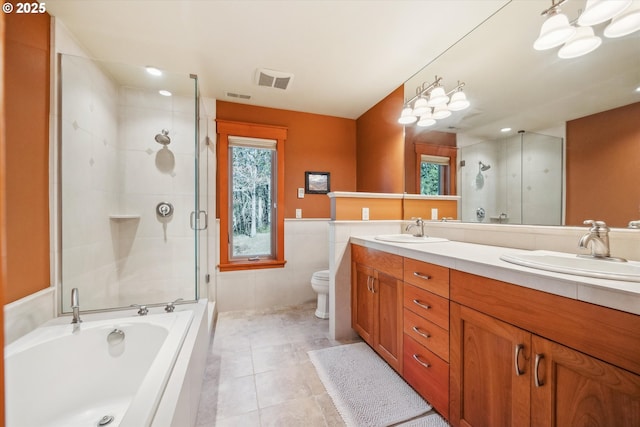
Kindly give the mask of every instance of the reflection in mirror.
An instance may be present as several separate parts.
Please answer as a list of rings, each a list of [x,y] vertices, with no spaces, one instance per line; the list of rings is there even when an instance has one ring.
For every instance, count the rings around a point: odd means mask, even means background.
[[[461,200],[461,221],[474,222],[543,225],[560,225],[562,220],[562,139],[551,136],[524,132],[507,138],[470,145],[460,149],[460,166],[459,193]],[[486,213],[481,219],[477,214],[479,208]]]
[[[460,148],[460,161],[473,144],[478,143],[484,148],[494,140],[498,146],[489,151],[505,150],[503,139],[518,138],[518,130],[526,130],[525,141],[529,135],[542,134],[554,138],[554,150],[564,142],[566,147],[566,225],[582,225],[582,220],[594,215],[614,226],[622,227],[639,215],[640,193],[630,182],[628,173],[623,180],[616,180],[617,169],[589,168],[592,172],[597,170],[600,179],[577,174],[585,156],[579,156],[583,144],[589,143],[591,156],[620,145],[617,140],[625,141],[626,154],[616,153],[617,164],[637,162],[640,151],[638,140],[640,124],[632,115],[612,112],[616,122],[625,121],[618,129],[625,128],[625,134],[605,128],[597,134],[585,131],[595,115],[640,102],[640,92],[635,90],[640,84],[640,32],[617,38],[607,38],[602,34],[609,21],[594,26],[595,34],[603,39],[601,46],[587,55],[570,59],[558,58],[558,48],[539,52],[532,47],[545,18],[539,14],[550,6],[548,0],[512,1],[428,65],[405,83],[405,100],[413,98],[416,88],[436,75],[451,76],[465,82],[465,92],[471,104],[468,109],[458,112],[428,128],[421,128],[411,125],[405,127],[405,192],[417,193],[420,187],[416,186],[415,142]],[[484,181],[482,190],[472,189],[478,177],[478,161],[486,162],[481,157],[466,161],[454,192],[462,197],[462,220],[477,222],[476,212],[478,201],[465,199],[494,188],[501,191],[490,196],[485,221],[489,222],[493,216],[504,222],[530,224],[563,224],[565,214],[561,213],[559,221],[528,214],[549,208],[545,202],[534,209],[524,208],[529,184],[523,184],[534,173],[523,168],[515,174],[522,177],[524,192],[521,202],[511,203],[509,213],[504,198],[513,186],[497,179],[508,177],[504,171],[513,169],[498,158],[490,160],[491,168],[481,173],[478,183]],[[585,6],[585,1],[577,0],[563,3],[562,10],[573,22]],[[576,197],[571,196],[576,189],[595,185],[604,185],[597,190],[599,202],[583,196],[588,190]],[[562,205],[562,180],[558,180],[555,188],[546,190],[561,198],[558,207]],[[601,198],[613,189],[619,190],[617,196],[603,203]],[[582,208],[585,204],[610,206],[608,210]],[[625,212],[624,217],[608,218],[610,211]],[[500,128],[512,128],[511,133],[501,134]],[[560,150],[554,159],[562,162],[563,156]],[[569,132],[569,124],[580,129]],[[640,173],[636,167],[635,182]],[[448,86],[456,82],[443,82]]]

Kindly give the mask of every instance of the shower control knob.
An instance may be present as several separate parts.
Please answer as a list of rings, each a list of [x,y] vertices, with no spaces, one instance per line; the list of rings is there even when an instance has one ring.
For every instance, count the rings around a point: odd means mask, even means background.
[[[173,205],[167,202],[161,202],[157,205],[156,210],[157,214],[162,217],[168,217],[172,215],[173,213]]]

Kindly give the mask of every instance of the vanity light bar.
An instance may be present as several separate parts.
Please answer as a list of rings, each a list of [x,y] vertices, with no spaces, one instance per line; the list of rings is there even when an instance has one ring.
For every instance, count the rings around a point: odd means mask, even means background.
[[[426,81],[420,86],[416,88],[416,95],[412,98],[405,102],[398,123],[403,124],[411,124],[417,122],[417,126],[426,127],[435,124],[437,119],[443,119],[450,116],[452,111],[459,111],[468,108],[470,104],[462,90],[466,83],[458,81],[457,85],[447,93],[441,85],[442,77],[435,76],[435,80],[428,85]]]

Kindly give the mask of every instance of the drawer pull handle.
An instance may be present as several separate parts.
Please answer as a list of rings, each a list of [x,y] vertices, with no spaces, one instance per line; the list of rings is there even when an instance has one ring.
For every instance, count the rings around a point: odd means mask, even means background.
[[[417,354],[413,354],[413,359],[415,360],[423,366],[423,367],[428,368],[430,367],[430,364],[422,361],[421,359],[420,361],[420,356]]]
[[[417,305],[426,310],[430,309],[431,307],[429,305],[423,304],[420,300],[416,299],[413,299],[413,303]]]
[[[520,370],[519,365],[519,356],[525,345],[521,344],[517,344],[515,347],[515,356],[514,361],[516,377],[521,375],[524,374],[524,371]]]
[[[430,276],[422,274],[423,273],[418,272],[414,272],[413,275],[416,277],[426,280],[430,280],[431,278]]]
[[[540,361],[544,358],[544,354],[536,354],[534,370],[534,383],[536,387],[540,387],[544,385],[544,381],[540,380],[539,375],[539,369]]]
[[[419,327],[415,326],[413,326],[412,329],[418,334],[425,338],[430,338],[430,336],[428,333],[421,331]]]

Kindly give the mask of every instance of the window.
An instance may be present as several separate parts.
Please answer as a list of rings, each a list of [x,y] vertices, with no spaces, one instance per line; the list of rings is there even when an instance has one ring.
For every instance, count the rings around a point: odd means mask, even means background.
[[[423,155],[421,156],[420,173],[420,194],[425,195],[445,195],[449,194],[449,165],[450,159],[447,157]]]
[[[419,194],[428,195],[456,195],[456,169],[457,147],[432,144],[416,143],[414,145],[416,156],[416,189]]]
[[[218,144],[217,151],[218,157],[218,214],[220,218],[220,271],[280,267],[284,266],[284,145],[287,129],[280,127],[217,120]]]
[[[273,259],[276,249],[274,242],[277,235],[276,224],[273,220],[276,209],[274,193],[277,183],[274,175],[277,158],[275,149],[277,141],[270,140],[241,138],[229,136],[229,186],[230,201],[229,206],[229,247],[230,259],[246,259],[250,260],[262,258]]]

